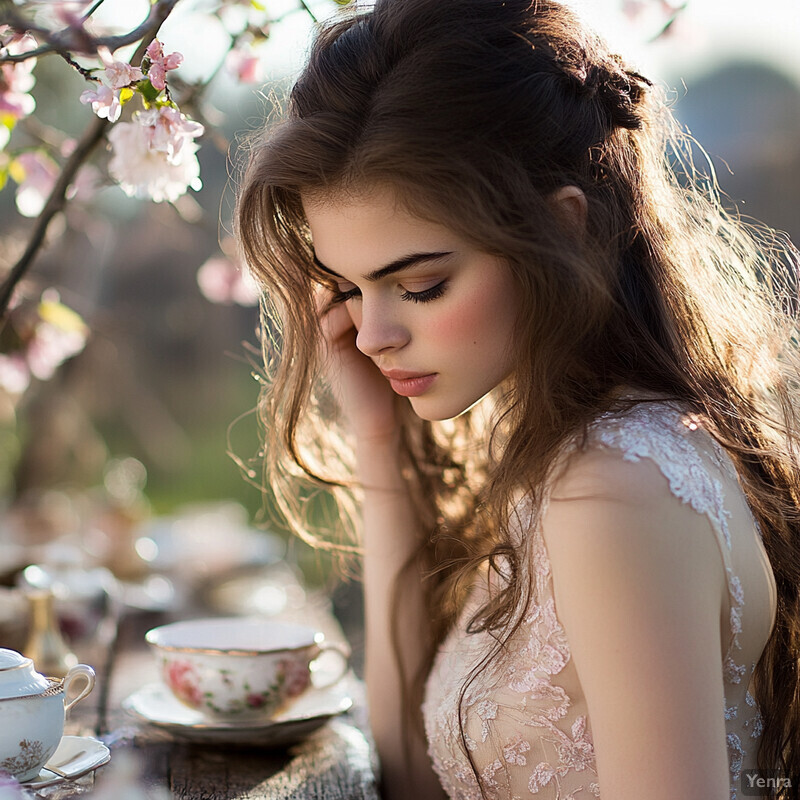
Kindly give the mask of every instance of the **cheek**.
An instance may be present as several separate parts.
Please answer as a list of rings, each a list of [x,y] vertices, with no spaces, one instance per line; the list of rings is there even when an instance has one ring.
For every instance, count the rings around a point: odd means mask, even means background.
[[[449,344],[464,346],[474,346],[487,339],[497,322],[496,310],[489,304],[484,303],[478,298],[469,298],[453,304],[430,324],[430,332],[437,340]]]
[[[359,331],[361,323],[361,309],[360,304],[350,302],[345,307],[350,318],[356,330]]]

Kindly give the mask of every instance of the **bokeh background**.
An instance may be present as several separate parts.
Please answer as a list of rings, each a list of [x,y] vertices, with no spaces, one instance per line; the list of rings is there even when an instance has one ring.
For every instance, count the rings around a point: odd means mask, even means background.
[[[258,392],[257,308],[223,295],[212,302],[197,280],[200,267],[226,250],[240,141],[275,111],[303,60],[313,31],[312,17],[292,0],[268,0],[268,10],[278,20],[261,50],[263,82],[243,83],[218,66],[226,51],[225,34],[203,0],[182,0],[160,35],[167,51],[178,50],[186,56],[179,75],[188,82],[216,74],[201,108],[216,132],[202,138],[199,154],[203,188],[182,198],[173,206],[129,199],[115,185],[101,189],[90,202],[72,205],[57,221],[28,281],[33,287],[57,286],[63,302],[80,313],[92,330],[85,349],[47,381],[35,381],[21,398],[0,398],[0,495],[7,514],[29,513],[43,529],[86,525],[79,497],[91,496],[135,520],[175,514],[187,504],[234,503],[252,526],[267,525],[263,493],[258,487],[258,431],[254,413]],[[800,7],[796,0],[767,0],[756,7],[744,0],[691,0],[663,33],[665,1],[576,0],[576,5],[641,71],[670,88],[676,114],[705,147],[727,198],[743,212],[800,238]],[[77,136],[91,119],[91,111],[77,101],[85,82],[58,58],[39,59],[34,92],[39,123]],[[0,194],[0,271],[12,263],[23,248],[33,222],[17,214],[11,182]],[[108,22],[131,28],[147,13],[147,1],[107,0],[101,11]],[[327,561],[295,543],[295,553],[311,582],[327,581]],[[319,19],[337,11],[332,0],[319,0],[310,6]]]

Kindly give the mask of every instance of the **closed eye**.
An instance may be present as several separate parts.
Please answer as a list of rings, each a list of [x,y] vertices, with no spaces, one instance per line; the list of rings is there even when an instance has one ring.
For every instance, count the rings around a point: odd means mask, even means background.
[[[403,300],[407,300],[418,303],[425,302],[429,302],[442,296],[446,290],[448,282],[446,278],[434,286],[418,292],[412,292],[405,290],[401,296]]]
[[[334,295],[331,301],[332,304],[338,304],[343,303],[360,295],[360,291],[356,286],[352,289],[344,291],[338,289],[334,289]]]
[[[443,295],[447,287],[448,281],[449,280],[445,279],[434,286],[427,289],[416,292],[405,290],[400,295],[402,300],[419,303],[428,302],[437,299]],[[356,286],[351,289],[343,290],[337,289],[331,302],[335,304],[343,303],[361,296],[361,291]]]

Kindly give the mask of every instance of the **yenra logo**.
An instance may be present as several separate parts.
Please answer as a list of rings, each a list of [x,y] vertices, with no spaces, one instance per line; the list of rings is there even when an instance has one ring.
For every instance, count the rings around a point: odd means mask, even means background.
[[[792,787],[791,778],[779,776],[777,777],[770,777],[764,778],[756,773],[754,774],[746,774],[745,777],[748,783],[748,788],[772,788],[779,789]]]

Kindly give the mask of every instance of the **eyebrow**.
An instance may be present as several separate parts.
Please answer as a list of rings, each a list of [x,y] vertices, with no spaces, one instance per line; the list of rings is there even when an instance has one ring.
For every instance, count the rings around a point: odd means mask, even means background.
[[[413,253],[395,260],[383,267],[373,271],[364,276],[364,279],[369,282],[375,282],[389,275],[409,268],[421,262],[438,259],[451,255],[453,251],[444,251],[440,252],[429,252]],[[346,280],[345,278],[325,265],[314,255],[313,259],[316,266],[325,272],[333,276],[342,280]]]

